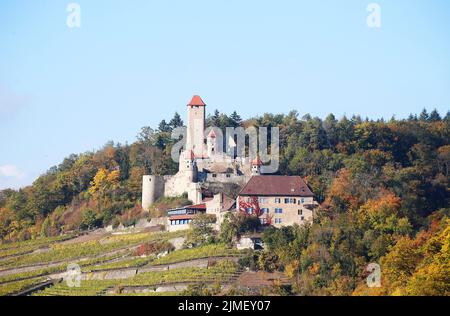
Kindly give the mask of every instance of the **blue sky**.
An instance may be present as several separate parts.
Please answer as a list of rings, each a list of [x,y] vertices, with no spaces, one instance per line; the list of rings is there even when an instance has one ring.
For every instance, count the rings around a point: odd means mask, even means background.
[[[134,141],[139,128],[146,125],[155,126],[162,119],[169,119],[176,110],[184,116],[187,103],[193,94],[201,94],[211,113],[215,108],[228,113],[237,110],[243,118],[269,112],[287,113],[291,109],[321,117],[331,112],[338,116],[356,114],[373,118],[406,117],[410,112],[417,113],[423,108],[437,108],[443,115],[450,107],[450,2],[445,0],[413,0],[367,1],[359,0],[297,1],[231,0],[107,1],[16,0],[0,2],[0,188],[28,185],[38,176],[70,154],[98,149],[109,140],[125,143]],[[69,2],[78,2],[81,8],[81,28],[68,28],[66,7]],[[367,27],[367,4],[375,2],[381,6],[381,29]]]

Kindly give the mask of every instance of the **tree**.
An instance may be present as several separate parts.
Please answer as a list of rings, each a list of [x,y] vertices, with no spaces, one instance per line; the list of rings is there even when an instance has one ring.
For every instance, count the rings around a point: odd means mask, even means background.
[[[175,112],[174,117],[170,120],[168,126],[169,124],[170,128],[174,129],[178,127],[182,127],[183,126],[183,122],[180,115],[179,116],[178,112]]]
[[[100,168],[91,183],[91,187],[89,188],[89,192],[94,198],[98,203],[99,210],[101,210],[105,205],[107,194],[111,195],[112,191],[116,189],[119,184],[120,180],[120,170],[114,170],[110,172],[103,168]]]
[[[444,120],[446,123],[450,123],[450,111],[447,111],[445,118],[444,116]]]
[[[450,220],[443,223],[445,228],[441,232],[434,235],[428,240],[424,246],[425,258],[418,267],[412,276],[408,281],[405,291],[407,295],[436,296],[450,296],[450,272]]]
[[[419,119],[419,120],[423,122],[428,121],[429,117],[429,115],[426,109],[424,108],[420,114]]]
[[[261,223],[259,218],[255,216],[249,216],[241,211],[236,213],[230,213],[226,214],[224,219],[220,228],[220,233],[219,237],[221,241],[230,245],[239,239],[243,234],[256,231],[260,229]]]
[[[236,111],[232,111],[234,112],[230,115],[230,119],[232,123],[232,127],[239,127],[242,121],[242,118],[238,115]]]
[[[137,136],[138,141],[147,146],[153,146],[155,143],[155,132],[152,128],[148,126],[145,126],[141,128],[141,130]]]
[[[334,147],[338,142],[337,122],[338,122],[333,114],[329,114],[326,118],[323,123],[323,127],[325,131],[327,137],[328,147]]]
[[[220,233],[219,237],[222,242],[227,244],[230,245],[235,241],[238,239],[239,228],[239,224],[235,214],[234,214],[230,212],[226,214],[220,228]]]
[[[97,217],[95,212],[93,210],[89,209],[88,209],[83,213],[82,218],[80,225],[80,229],[85,230],[95,228],[100,226],[101,222]]]
[[[436,122],[441,121],[441,117],[436,109],[434,109],[430,114],[428,120],[428,121],[432,122]]]
[[[194,218],[190,224],[190,228],[188,232],[186,242],[187,244],[196,246],[212,241],[214,237],[214,230],[212,225],[216,222],[216,216],[211,214],[199,213]]]
[[[383,267],[383,274],[389,282],[394,292],[396,288],[405,286],[408,280],[413,274],[417,265],[421,259],[421,254],[415,246],[414,241],[407,237],[400,238],[395,245],[387,255],[381,259],[381,264]]]
[[[169,123],[168,125],[164,119],[159,123],[158,128],[159,132],[165,133],[169,133],[173,130],[172,129],[171,127]]]

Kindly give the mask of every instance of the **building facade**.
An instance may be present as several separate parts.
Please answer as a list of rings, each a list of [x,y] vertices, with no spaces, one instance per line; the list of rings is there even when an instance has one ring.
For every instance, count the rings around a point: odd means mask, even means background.
[[[240,192],[237,199],[237,210],[252,214],[259,213],[262,224],[269,224],[278,227],[286,226],[296,224],[302,225],[313,220],[314,210],[318,203],[314,201],[314,195],[301,177],[297,176],[283,176],[266,175],[262,176],[253,176]]]
[[[214,226],[215,230],[220,230],[220,227],[224,219],[225,214],[235,209],[235,200],[222,193],[220,193],[211,197],[203,199],[203,203],[194,205],[190,205],[168,210],[167,213],[167,217],[166,230],[171,231],[176,231],[189,229],[189,225],[197,214],[207,214],[214,215],[216,219]]]

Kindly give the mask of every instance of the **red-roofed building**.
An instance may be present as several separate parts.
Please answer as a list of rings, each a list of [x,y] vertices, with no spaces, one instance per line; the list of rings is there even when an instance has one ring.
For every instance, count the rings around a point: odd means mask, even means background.
[[[196,215],[204,213],[216,216],[216,222],[215,229],[219,230],[225,214],[235,208],[235,200],[221,193],[219,193],[211,197],[205,198],[202,203],[194,205],[190,205],[173,209],[167,210],[167,231],[173,231],[184,230],[188,229],[190,224]]]
[[[302,225],[306,222],[312,221],[314,209],[317,204],[314,200],[314,195],[302,178],[298,176],[288,176],[267,175],[263,176],[253,176],[240,192],[237,199],[237,209],[252,214],[257,210],[260,212],[261,219],[266,218],[270,218],[270,224],[278,227],[296,224]]]
[[[213,129],[211,129],[207,136],[209,138],[216,138],[216,134]]]
[[[188,113],[186,141],[186,149],[193,151],[196,157],[201,157],[206,149],[204,145],[205,115],[206,105],[199,95],[194,95],[188,105]]]
[[[196,95],[194,95],[188,105],[189,106],[206,106],[206,105],[200,96]]]
[[[189,205],[173,209],[167,210],[167,229],[170,231],[175,231],[188,229],[190,223],[197,214],[202,213],[206,213],[206,203],[200,203],[202,204]]]

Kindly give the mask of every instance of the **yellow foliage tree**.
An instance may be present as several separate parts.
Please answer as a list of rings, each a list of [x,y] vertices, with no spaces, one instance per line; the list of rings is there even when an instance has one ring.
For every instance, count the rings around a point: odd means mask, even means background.
[[[424,251],[431,257],[426,257],[416,272],[413,274],[406,287],[406,295],[435,296],[450,296],[450,220],[446,220],[446,228],[438,235],[430,239],[424,246]]]
[[[103,205],[103,203],[107,193],[112,190],[116,189],[120,181],[120,170],[114,170],[110,172],[103,168],[99,169],[94,178],[89,189],[89,193],[96,199],[100,210]]]

